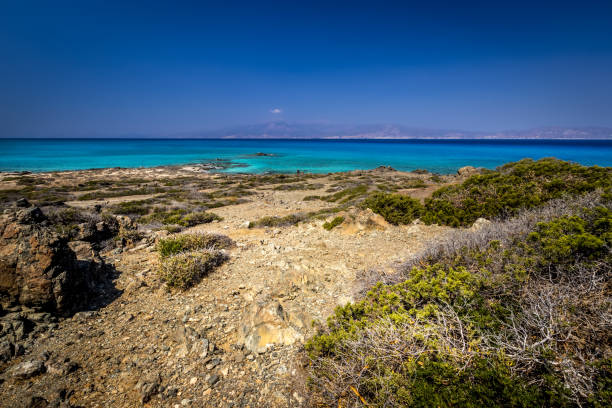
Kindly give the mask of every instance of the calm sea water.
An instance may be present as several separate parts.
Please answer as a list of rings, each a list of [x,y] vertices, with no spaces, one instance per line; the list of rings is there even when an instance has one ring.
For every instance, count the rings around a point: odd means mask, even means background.
[[[528,157],[532,158],[553,157],[578,162],[585,165],[612,166],[612,141],[583,141],[467,140],[405,140],[399,141],[379,140],[200,140],[86,139],[0,139],[0,171],[38,171],[67,170],[110,167],[149,167],[163,165],[209,162],[218,159],[229,160],[244,167],[233,167],[224,171],[257,173],[268,172],[294,172],[298,170],[321,173],[374,168],[381,165],[388,165],[400,170],[426,169],[433,172],[450,173],[465,165],[493,168],[504,163]],[[270,153],[275,156],[253,157],[256,152]]]

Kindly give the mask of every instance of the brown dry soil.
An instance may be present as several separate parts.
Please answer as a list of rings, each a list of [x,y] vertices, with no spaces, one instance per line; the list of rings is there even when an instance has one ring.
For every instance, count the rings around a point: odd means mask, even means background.
[[[157,208],[209,209],[224,219],[190,227],[182,232],[204,231],[228,235],[237,245],[228,251],[229,260],[188,291],[170,291],[157,276],[158,260],[154,241],[167,233],[158,222],[138,226],[143,238],[105,246],[99,254],[118,271],[113,285],[121,292],[110,304],[97,310],[81,312],[59,322],[38,336],[23,356],[16,357],[1,368],[0,406],[19,407],[47,401],[58,406],[113,407],[151,406],[274,407],[300,406],[304,400],[302,368],[305,363],[303,344],[313,333],[312,320],[324,321],[336,306],[353,300],[362,275],[369,270],[392,271],[403,259],[449,231],[445,227],[420,225],[392,226],[370,211],[359,208],[359,203],[370,191],[396,191],[422,199],[442,184],[457,182],[463,177],[395,172],[391,168],[316,176],[310,175],[235,175],[207,173],[197,166],[144,169],[111,169],[37,174],[0,174],[0,194],[5,206],[22,195],[43,208],[61,200],[69,206],[90,209],[97,204],[110,213],[118,202],[148,199],[150,213]],[[25,380],[10,375],[12,366],[36,358],[77,363],[70,369],[49,370]],[[248,229],[248,223],[266,216],[316,212],[296,225]],[[326,196],[358,186],[365,186],[354,196],[346,195],[333,202],[316,199],[302,200],[307,196]],[[329,232],[321,224],[338,215],[345,215],[345,222]]]

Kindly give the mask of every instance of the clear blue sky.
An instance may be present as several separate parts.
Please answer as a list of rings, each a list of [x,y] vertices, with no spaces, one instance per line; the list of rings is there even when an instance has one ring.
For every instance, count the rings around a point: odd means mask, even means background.
[[[611,1],[539,2],[400,2],[295,2],[203,2],[56,1],[0,0],[0,137],[55,136],[107,136],[194,131],[280,119],[301,122],[326,121],[336,123],[390,123],[421,127],[478,130],[495,130],[550,126],[612,126],[612,5]]]

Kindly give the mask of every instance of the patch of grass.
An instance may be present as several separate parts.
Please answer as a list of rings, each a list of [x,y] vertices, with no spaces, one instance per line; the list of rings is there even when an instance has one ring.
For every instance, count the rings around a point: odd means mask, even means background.
[[[333,219],[333,220],[329,222],[325,222],[323,225],[323,228],[329,231],[336,227],[337,226],[343,223],[345,219],[343,216],[338,216]]]
[[[376,193],[367,198],[363,203],[363,206],[369,208],[374,212],[381,215],[388,222],[395,225],[402,224],[409,224],[421,215],[423,211],[423,207],[419,201],[407,196],[395,194]]]
[[[162,280],[171,288],[175,288],[185,290],[199,283],[201,279],[223,263],[229,258],[223,252],[206,250],[205,251],[193,251],[180,253],[163,259],[160,264],[159,275]]]
[[[157,245],[157,250],[160,256],[163,258],[186,251],[192,251],[204,249],[215,250],[231,248],[235,243],[227,236],[215,234],[195,233],[193,234],[180,234],[166,238],[160,239]]]

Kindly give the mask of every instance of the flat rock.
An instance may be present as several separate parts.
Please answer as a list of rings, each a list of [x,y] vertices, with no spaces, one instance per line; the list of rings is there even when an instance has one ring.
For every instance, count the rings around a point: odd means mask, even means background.
[[[15,366],[11,369],[11,376],[21,379],[26,379],[37,375],[42,373],[45,368],[43,362],[39,360],[32,360],[23,362]]]

